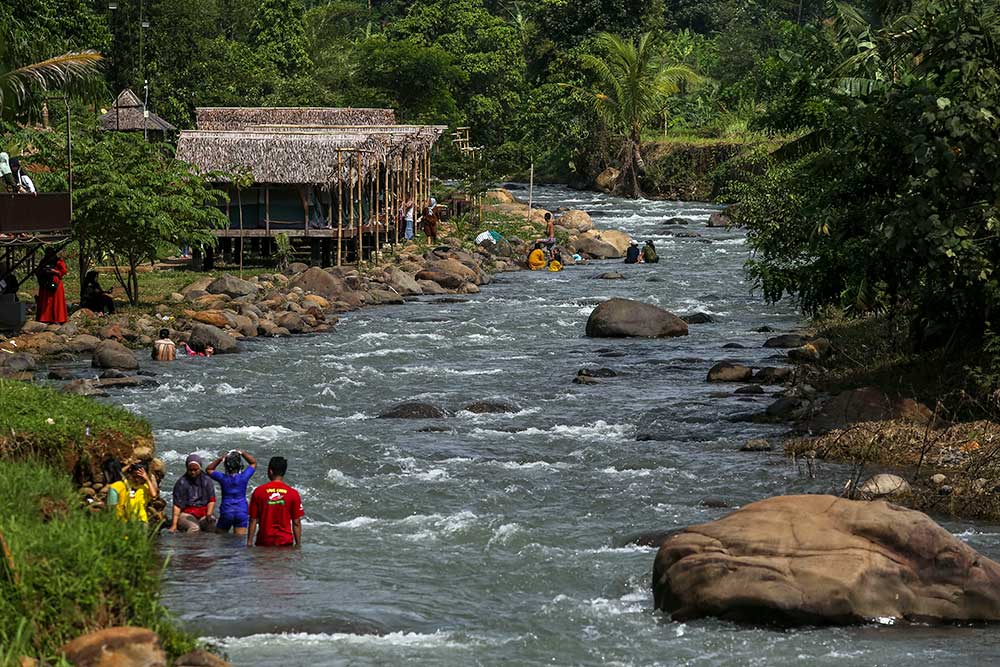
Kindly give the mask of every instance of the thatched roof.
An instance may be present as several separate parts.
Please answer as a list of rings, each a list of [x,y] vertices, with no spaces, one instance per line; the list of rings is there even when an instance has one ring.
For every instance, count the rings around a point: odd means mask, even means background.
[[[111,109],[100,117],[99,122],[102,129],[108,131],[131,131],[142,132],[147,130],[164,132],[175,131],[176,127],[157,115],[151,112],[144,116],[143,104],[139,97],[130,89],[125,89],[120,93]]]
[[[196,109],[196,127],[200,130],[229,130],[242,129],[256,125],[310,125],[314,126],[371,125],[391,125],[395,123],[395,112],[390,109],[297,107],[296,107],[210,107]]]
[[[326,185],[339,180],[355,181],[358,175],[359,159],[362,178],[369,178],[374,172],[375,160],[397,164],[401,156],[428,150],[444,131],[443,126],[401,126],[367,127],[351,126],[318,128],[266,127],[236,131],[183,131],[178,141],[176,157],[193,165],[201,172],[235,173],[249,170],[256,183]],[[338,152],[342,171],[338,174]]]

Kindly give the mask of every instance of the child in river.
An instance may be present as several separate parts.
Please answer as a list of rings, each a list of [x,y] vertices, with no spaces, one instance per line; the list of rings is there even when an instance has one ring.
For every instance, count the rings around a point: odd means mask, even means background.
[[[222,499],[216,531],[226,533],[231,527],[235,535],[246,535],[249,522],[249,512],[246,496],[248,482],[255,472],[257,463],[253,456],[243,450],[233,450],[209,463],[206,472],[209,477],[220,484],[222,495]],[[224,464],[225,473],[218,472],[216,469],[220,463]],[[248,467],[244,468],[243,463],[244,459]]]

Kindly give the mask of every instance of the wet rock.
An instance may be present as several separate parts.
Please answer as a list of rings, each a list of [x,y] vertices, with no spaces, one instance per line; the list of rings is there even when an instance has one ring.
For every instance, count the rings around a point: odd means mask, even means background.
[[[775,329],[769,326],[765,325],[752,330],[753,332],[760,333],[771,333],[775,331]]]
[[[174,667],[231,667],[231,664],[220,657],[205,650],[196,650],[178,657],[174,663]]]
[[[806,424],[807,429],[815,433],[822,433],[846,427],[853,423],[891,419],[894,415],[892,400],[883,392],[873,387],[865,387],[859,389],[844,391],[825,402]]]
[[[17,352],[12,354],[0,353],[0,367],[12,372],[22,372],[33,371],[37,369],[37,364],[33,355],[26,352]]]
[[[716,322],[713,316],[703,312],[698,312],[683,316],[682,319],[689,324],[703,324]]]
[[[624,255],[614,246],[610,244],[593,237],[589,237],[585,236],[572,240],[569,245],[573,251],[583,256],[598,260],[619,258]]]
[[[737,388],[733,394],[740,395],[760,395],[764,394],[764,390],[762,386],[755,384]]]
[[[131,350],[114,340],[108,339],[98,344],[93,353],[92,366],[96,368],[128,370],[135,370],[139,368],[139,361]]]
[[[378,417],[384,419],[431,419],[442,418],[447,416],[444,410],[432,404],[420,402],[405,402],[380,413]]]
[[[664,221],[664,225],[670,226],[681,225],[687,225],[691,224],[691,220],[685,218],[679,217],[673,217]]]
[[[518,407],[510,403],[495,401],[477,401],[462,407],[465,411],[477,414],[496,414],[515,413],[519,411]]]
[[[393,268],[385,273],[386,281],[395,291],[401,295],[407,296],[412,295],[420,295],[425,292],[413,276],[397,268]]]
[[[728,343],[724,345],[723,344],[722,349],[746,349],[746,346],[738,343]]]
[[[106,392],[94,386],[93,381],[84,379],[77,379],[69,382],[61,387],[60,391],[70,394],[95,397],[103,397],[108,396]]]
[[[215,354],[235,353],[239,351],[238,343],[234,338],[217,327],[207,324],[197,323],[192,326],[188,344],[197,351],[204,351],[207,346],[213,346]]]
[[[309,267],[294,275],[287,286],[290,290],[299,287],[302,292],[318,294],[330,301],[345,300],[352,291],[343,278],[330,272],[317,267]]]
[[[765,415],[766,420],[773,421],[786,421],[797,420],[803,416],[808,404],[799,398],[789,397],[781,397],[766,408]]]
[[[159,383],[154,379],[146,376],[138,375],[130,376],[115,378],[106,378],[93,381],[92,384],[96,389],[103,390],[112,389],[133,388],[147,386],[157,386]]]
[[[711,508],[719,509],[724,508],[729,508],[730,504],[726,501],[722,499],[716,498],[706,498],[701,500],[699,504],[704,507]]]
[[[615,298],[602,303],[591,313],[586,326],[586,335],[590,337],[672,337],[688,335],[688,325],[675,315],[655,306],[632,300]]]
[[[900,476],[891,474],[878,474],[870,477],[862,483],[857,486],[856,491],[861,498],[869,499],[873,499],[907,494],[911,492],[910,484]]]
[[[304,332],[308,328],[300,314],[293,312],[286,312],[276,316],[274,321],[277,326],[285,329],[294,334],[299,334]]]
[[[657,530],[637,533],[626,536],[615,545],[619,548],[629,546],[652,547],[658,548],[670,537],[678,531],[673,530]]]
[[[739,450],[743,452],[761,452],[772,451],[772,447],[769,441],[765,439],[753,439],[746,442]]]
[[[619,272],[605,272],[595,276],[596,279],[609,280],[622,280],[627,279],[625,275]]]
[[[429,281],[437,284],[441,287],[447,289],[458,289],[465,285],[465,281],[462,277],[438,271],[425,269],[418,272],[415,277],[419,281]]]
[[[65,644],[57,652],[75,667],[166,667],[167,659],[156,633],[144,628],[130,627],[115,627],[90,633]]]
[[[627,356],[627,353],[620,351],[610,351],[608,352],[604,352],[597,355],[604,358],[622,358]]]
[[[760,384],[769,385],[774,385],[783,384],[792,378],[792,369],[785,367],[765,367],[758,370],[753,377],[753,381]]]
[[[808,338],[799,334],[784,334],[767,339],[763,345],[766,348],[795,348],[800,347],[808,342]],[[762,332],[763,328],[758,330]]]
[[[690,238],[699,239],[703,236],[697,232],[691,231],[678,231],[676,232],[664,232],[668,236],[672,236],[676,238]]]
[[[622,374],[613,369],[604,367],[598,368],[583,368],[578,371],[577,375],[582,376],[600,378],[609,378],[618,377]]]
[[[256,295],[259,290],[258,284],[230,275],[224,275],[219,277],[209,284],[205,289],[211,295],[223,294],[233,298]]]
[[[75,336],[67,342],[66,349],[71,352],[78,354],[92,352],[101,341],[97,337],[87,334],[80,334]]]
[[[425,295],[441,295],[446,294],[449,292],[435,281],[421,279],[416,281]]]
[[[74,373],[68,369],[50,369],[46,379],[60,381],[69,381],[74,379]]]
[[[591,376],[583,375],[576,375],[572,381],[574,384],[585,385],[593,385],[600,384],[599,380]]]
[[[373,289],[368,292],[369,302],[374,305],[395,304],[403,304],[405,301],[401,295],[393,291]]]
[[[115,369],[108,369],[99,374],[99,379],[110,379],[123,378],[128,376],[124,373]]]
[[[922,513],[880,501],[862,502],[825,495],[781,496],[753,503],[721,519],[680,531],[661,545],[653,567],[654,606],[681,622],[711,616],[733,621],[797,625],[868,623],[875,618],[933,622],[1000,621],[1000,565],[980,554]]]
[[[707,377],[707,382],[745,382],[751,379],[752,375],[752,369],[741,364],[725,361],[715,364],[709,371]]]
[[[726,214],[717,212],[711,214],[708,221],[707,226],[711,228],[725,228],[731,226],[732,222],[730,218]]]

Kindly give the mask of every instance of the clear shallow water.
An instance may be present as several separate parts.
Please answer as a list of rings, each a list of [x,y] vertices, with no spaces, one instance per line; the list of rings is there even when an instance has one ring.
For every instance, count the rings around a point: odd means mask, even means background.
[[[822,465],[818,480],[806,479],[779,454],[738,453],[746,438],[779,436],[782,428],[727,421],[727,417],[766,406],[771,397],[713,397],[734,387],[706,384],[707,368],[724,357],[754,364],[775,363],[756,327],[794,328],[799,320],[788,305],[768,306],[751,293],[740,271],[747,252],[740,233],[705,228],[711,205],[630,201],[543,187],[535,196],[540,206],[566,205],[592,211],[600,226],[624,228],[640,239],[655,238],[662,260],[658,266],[627,266],[614,262],[572,267],[558,274],[524,272],[502,275],[467,303],[439,304],[432,299],[352,313],[329,335],[251,342],[243,354],[159,366],[161,386],[116,399],[153,421],[159,450],[172,469],[163,487],[169,490],[191,450],[210,456],[234,447],[248,449],[263,461],[278,453],[290,458],[288,481],[302,491],[307,515],[301,551],[247,550],[231,535],[161,536],[162,551],[169,556],[164,601],[192,630],[224,647],[236,665],[552,665],[896,665],[902,658],[955,666],[991,661],[1000,651],[993,628],[864,628],[779,631],[746,628],[714,621],[672,625],[653,610],[649,586],[654,550],[619,546],[628,534],[713,520],[730,510],[705,508],[700,501],[716,497],[736,506],[775,494],[822,491],[843,483],[849,473],[838,466]],[[636,297],[682,314],[702,310],[718,317],[714,324],[692,326],[688,338],[658,341],[584,339],[585,320],[596,304],[612,296]],[[441,421],[376,420],[374,414],[411,398],[438,403],[454,415]],[[947,526],[990,556],[1000,557],[1000,527],[952,522]],[[461,407],[480,398],[514,402],[520,411],[511,415],[471,415]],[[693,218],[691,228],[712,241],[667,238],[661,221],[676,215]],[[570,384],[578,368],[611,367],[625,374],[592,387]],[[628,275],[623,282],[590,279],[611,267]],[[742,342],[748,349],[723,350],[727,342]]]

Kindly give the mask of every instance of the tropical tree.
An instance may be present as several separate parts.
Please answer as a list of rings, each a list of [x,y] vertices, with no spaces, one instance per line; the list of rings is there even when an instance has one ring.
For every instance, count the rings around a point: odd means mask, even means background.
[[[624,39],[609,33],[602,33],[598,38],[598,43],[606,55],[585,54],[581,56],[584,65],[595,73],[597,80],[594,89],[585,89],[567,84],[590,104],[619,144],[617,160],[620,166],[620,176],[617,188],[620,194],[633,197],[642,197],[641,178],[645,168],[640,150],[643,130],[652,122],[661,118],[669,97],[687,87],[701,84],[705,79],[688,66],[680,64],[664,64],[651,33],[646,32],[633,41]]]
[[[22,115],[21,105],[34,93],[49,91],[89,79],[98,73],[102,56],[95,51],[70,52],[27,65],[16,66],[6,63],[0,57],[0,118],[7,120]]]

